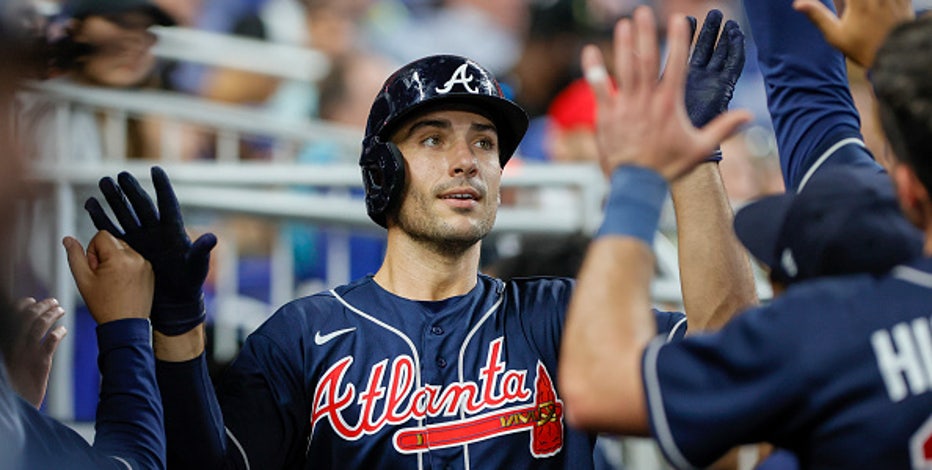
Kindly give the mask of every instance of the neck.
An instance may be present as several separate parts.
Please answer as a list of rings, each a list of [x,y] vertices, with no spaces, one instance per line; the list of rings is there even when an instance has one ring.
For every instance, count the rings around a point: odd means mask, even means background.
[[[481,243],[480,241],[460,252],[450,252],[427,242],[414,240],[399,230],[389,230],[387,241],[386,255],[382,265],[373,278],[380,286],[398,296],[413,300],[435,301],[466,294],[476,286]]]

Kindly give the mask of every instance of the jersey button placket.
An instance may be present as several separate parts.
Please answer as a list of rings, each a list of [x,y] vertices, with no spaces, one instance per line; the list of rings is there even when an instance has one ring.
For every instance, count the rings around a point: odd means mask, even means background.
[[[444,332],[443,328],[439,326],[435,325],[431,327],[430,332],[434,335],[442,335]]]
[[[436,359],[436,362],[437,366],[441,368],[445,368],[447,364],[447,362],[444,358],[440,357]]]

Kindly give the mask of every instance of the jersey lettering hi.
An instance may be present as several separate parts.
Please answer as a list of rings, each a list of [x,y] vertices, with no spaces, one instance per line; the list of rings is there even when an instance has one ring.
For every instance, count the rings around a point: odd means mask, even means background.
[[[226,426],[252,462],[282,462],[286,467],[325,468],[591,468],[592,441],[587,435],[565,428],[561,398],[555,384],[560,334],[573,281],[562,279],[507,284],[481,275],[477,287],[467,295],[436,302],[415,302],[392,295],[369,278],[286,305],[250,337],[225,379],[221,398]],[[253,403],[268,400],[277,404],[266,409],[274,416],[255,422],[256,415],[264,408]],[[262,455],[260,449],[274,449],[278,455]]]
[[[930,317],[921,317],[908,322],[897,323],[892,328],[876,330],[871,336],[871,342],[879,369],[883,378],[890,400],[897,403],[911,395],[918,395],[928,392],[932,386],[932,332],[930,332]]]

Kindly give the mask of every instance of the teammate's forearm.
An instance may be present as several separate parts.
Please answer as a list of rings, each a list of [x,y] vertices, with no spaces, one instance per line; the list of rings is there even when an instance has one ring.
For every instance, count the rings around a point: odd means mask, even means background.
[[[772,119],[784,177],[787,188],[797,188],[808,169],[818,158],[823,141],[830,139],[840,140],[845,137],[859,138],[860,120],[848,87],[846,63],[842,54],[827,43],[819,30],[801,13],[792,9],[792,0],[771,0],[767,1],[745,0],[743,3],[757,49],[759,66],[766,85],[768,107]],[[820,0],[827,6],[834,8],[829,0]]]
[[[644,435],[648,432],[646,409],[641,381],[641,353],[645,345],[656,333],[650,314],[649,286],[653,275],[653,255],[650,246],[633,237],[601,237],[593,241],[586,256],[570,306],[563,338],[558,378],[562,392],[568,421],[572,426]]]
[[[642,350],[656,333],[655,323],[651,317],[650,283],[654,275],[653,236],[657,229],[661,208],[669,187],[657,172],[641,167],[621,166],[614,171],[603,223],[595,240],[591,243],[580,271],[568,312],[561,351],[559,379],[570,425],[630,434],[646,434],[648,430],[644,396],[640,378]]]
[[[201,355],[205,350],[206,343],[205,339],[204,326],[201,325],[191,330],[178,336],[170,336],[154,331],[153,336],[153,347],[157,359],[161,361],[172,362],[182,362],[191,360]]]
[[[148,343],[150,325],[146,319],[122,319],[97,326],[99,353],[98,362],[102,377],[94,448],[108,455],[122,458],[133,463],[133,468],[154,469],[166,468],[166,444],[163,423],[163,409],[156,380],[154,358]]]
[[[716,163],[704,163],[671,185],[671,189],[677,221],[678,253],[683,301],[689,324],[689,332],[720,328],[738,311],[758,301],[749,258],[732,231],[733,213]]]

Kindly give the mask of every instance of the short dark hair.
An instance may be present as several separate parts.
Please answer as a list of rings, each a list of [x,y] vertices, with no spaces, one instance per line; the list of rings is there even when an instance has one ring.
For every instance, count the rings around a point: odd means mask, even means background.
[[[870,76],[877,99],[878,114],[884,131],[897,159],[913,168],[920,182],[928,189],[932,190],[932,137],[932,53],[932,17],[924,16],[897,26],[889,35],[879,50]]]

